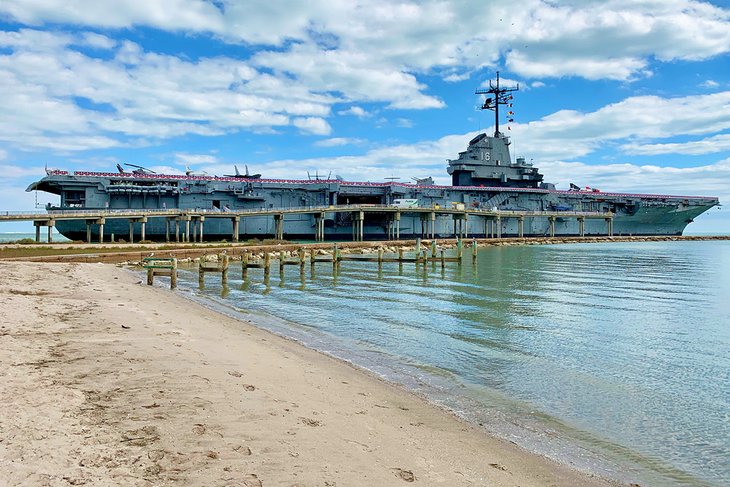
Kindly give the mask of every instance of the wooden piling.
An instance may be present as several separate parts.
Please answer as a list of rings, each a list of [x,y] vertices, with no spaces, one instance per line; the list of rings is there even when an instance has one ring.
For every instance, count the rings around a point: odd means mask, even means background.
[[[265,278],[268,278],[270,274],[270,264],[271,256],[269,252],[265,252],[264,257],[264,274]]]
[[[316,250],[312,248],[311,250],[310,248],[310,266],[312,270],[314,269],[315,265],[316,254]]]
[[[433,258],[435,258],[437,253],[437,246],[436,241],[435,239],[431,241],[431,254]]]
[[[377,263],[378,261],[378,267],[380,271],[382,268],[383,258],[383,254],[384,252],[382,247],[380,248],[378,248],[377,254],[378,258]]]
[[[241,256],[242,268],[242,280],[246,280],[247,279],[249,260],[249,253],[248,251],[244,251]]]
[[[284,252],[280,251],[278,255],[279,257],[279,270],[280,276],[282,276],[284,272],[285,261]]]
[[[306,253],[304,248],[300,248],[298,251],[300,273],[303,274],[305,270],[305,267]]]
[[[221,265],[222,283],[225,286],[227,283],[228,277],[229,261],[229,257],[227,254],[223,254],[218,260],[222,259]]]
[[[177,286],[177,273],[178,263],[177,258],[173,258],[172,261],[172,266],[171,270],[170,279],[171,289],[175,289]]]
[[[445,267],[445,253],[443,249],[440,251],[440,255],[441,267],[443,270]]]
[[[477,262],[478,249],[477,242],[478,241],[474,240],[472,242],[472,262],[475,263]]]
[[[147,285],[153,285],[154,280],[154,276],[170,276],[170,288],[174,290],[177,286],[177,258],[163,258],[147,257],[143,259],[143,265],[147,270]]]
[[[457,259],[461,262],[463,255],[463,243],[460,237],[457,240]]]

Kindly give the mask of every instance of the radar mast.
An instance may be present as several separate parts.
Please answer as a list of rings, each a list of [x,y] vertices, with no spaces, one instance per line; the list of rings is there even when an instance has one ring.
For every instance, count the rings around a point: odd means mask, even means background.
[[[482,110],[491,110],[495,112],[495,130],[494,137],[498,138],[502,136],[499,130],[499,105],[508,105],[513,96],[509,93],[519,90],[519,84],[514,88],[504,88],[500,87],[499,70],[496,73],[496,84],[492,84],[492,80],[489,80],[489,89],[477,89],[474,94],[490,94],[494,97],[487,97],[481,107]]]

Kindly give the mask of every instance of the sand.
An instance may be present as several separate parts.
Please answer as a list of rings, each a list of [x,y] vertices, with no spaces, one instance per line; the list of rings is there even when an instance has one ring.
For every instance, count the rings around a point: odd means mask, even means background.
[[[0,262],[0,370],[0,485],[76,485],[335,486],[445,485],[452,486],[602,486],[614,484],[573,470],[499,440],[414,396],[351,366],[293,342],[205,308],[164,289],[146,287],[133,273],[103,264],[55,264]]]

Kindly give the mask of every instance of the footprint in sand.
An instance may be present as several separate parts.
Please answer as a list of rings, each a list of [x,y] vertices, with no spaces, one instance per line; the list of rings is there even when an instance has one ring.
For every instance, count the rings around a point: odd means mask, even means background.
[[[324,424],[320,421],[308,418],[302,417],[300,418],[299,418],[302,423],[308,426],[315,427],[323,426],[321,425]]]
[[[399,468],[395,468],[391,469],[398,478],[407,482],[413,482],[417,479],[416,478],[412,471]]]
[[[192,429],[193,432],[198,435],[202,435],[206,432],[206,428],[204,424],[195,424],[193,428]]]
[[[262,483],[260,479],[259,480],[256,474],[247,474],[243,479],[243,483],[245,487],[262,487]]]
[[[255,390],[255,386],[250,384],[246,384],[243,386],[245,390],[250,392]]]
[[[490,463],[489,465],[494,468],[502,471],[506,471],[508,470],[507,467],[501,464],[497,463]]]
[[[241,372],[237,371],[228,371],[227,373],[232,376],[235,377],[239,378],[243,376],[243,375]]]
[[[242,445],[233,448],[233,450],[244,456],[250,456],[252,453],[250,448]]]

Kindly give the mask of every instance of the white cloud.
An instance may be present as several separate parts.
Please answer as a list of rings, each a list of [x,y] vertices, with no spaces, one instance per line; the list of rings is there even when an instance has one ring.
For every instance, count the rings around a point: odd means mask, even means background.
[[[227,42],[284,47],[263,57],[259,61],[275,70],[286,70],[307,83],[320,83],[318,89],[344,89],[362,96],[352,73],[406,90],[405,108],[440,106],[438,99],[420,93],[422,89],[408,76],[441,68],[446,80],[462,79],[469,71],[496,64],[502,55],[517,74],[536,77],[573,75],[594,78],[628,79],[646,74],[647,60],[706,59],[729,51],[730,47],[729,11],[708,3],[692,0],[591,0],[556,2],[545,0],[514,0],[508,4],[493,2],[479,5],[479,15],[474,15],[473,3],[439,0],[391,2],[368,0],[333,2],[325,0],[286,4],[260,0],[211,2],[200,0],[131,0],[113,3],[88,0],[5,0],[0,6],[0,12],[25,25],[60,23],[106,28],[150,27],[173,32],[212,35]],[[377,92],[371,99],[382,100]],[[347,82],[356,84],[347,90]]]
[[[721,134],[699,140],[677,143],[647,144],[641,144],[635,143],[622,146],[623,151],[630,154],[648,155],[671,154],[680,154],[697,155],[730,151],[730,134]]]
[[[351,115],[355,116],[359,118],[367,118],[373,115],[361,107],[357,106],[351,106],[350,108],[336,112],[340,115]]]
[[[0,164],[0,174],[2,174],[3,178],[12,179],[20,178],[30,176],[37,176],[40,174],[44,174],[44,167],[27,167],[15,165],[7,164]]]
[[[116,41],[106,36],[91,32],[86,32],[81,34],[82,42],[81,44],[92,48],[104,50],[108,50],[112,49],[117,45]]]
[[[720,85],[719,83],[713,80],[709,79],[699,84],[701,85],[698,86],[705,88],[710,88],[710,89],[719,87]]]
[[[307,117],[305,118],[296,118],[292,121],[293,125],[297,127],[304,132],[319,135],[329,135],[331,132],[331,128],[327,121],[322,118],[316,117]]]
[[[414,124],[412,120],[407,118],[396,118],[395,121],[396,126],[404,128],[412,128]]]
[[[174,156],[176,163],[181,164],[189,164],[193,165],[204,164],[214,164],[218,162],[218,158],[211,154],[200,154],[180,153],[176,153]]]
[[[670,98],[663,98],[655,96],[636,96],[605,106],[593,112],[585,113],[573,110],[562,110],[527,124],[513,124],[511,132],[521,153],[528,154],[536,159],[567,160],[585,156],[604,144],[627,138],[636,140],[624,146],[630,151],[641,151],[637,147],[647,144],[649,139],[659,139],[688,134],[705,134],[730,130],[730,91],[705,95]],[[722,142],[722,138],[714,140],[715,144]]]
[[[363,139],[358,138],[336,137],[318,141],[314,143],[315,146],[320,147],[335,147],[351,145],[359,145],[365,142]]]

